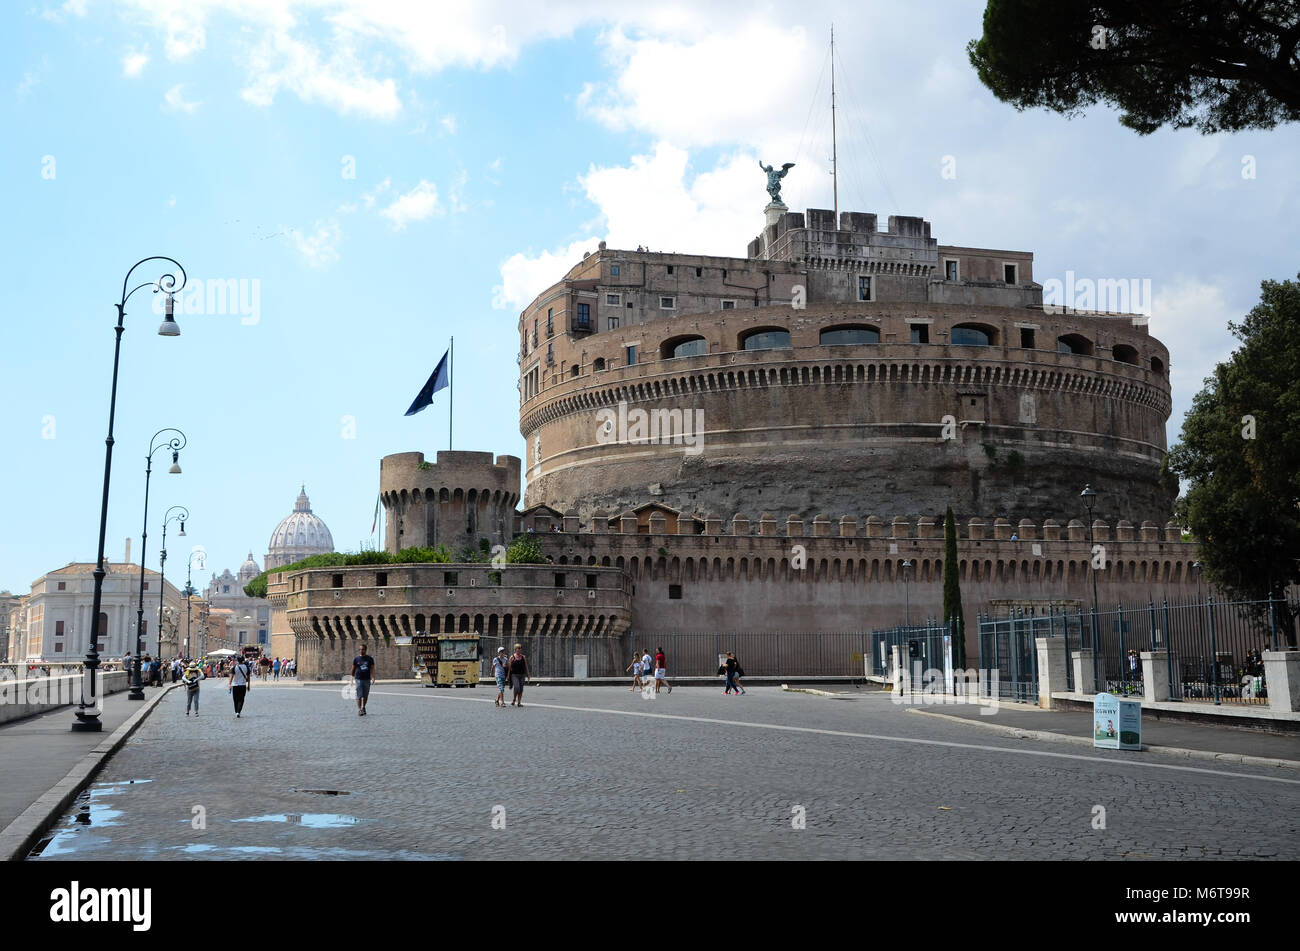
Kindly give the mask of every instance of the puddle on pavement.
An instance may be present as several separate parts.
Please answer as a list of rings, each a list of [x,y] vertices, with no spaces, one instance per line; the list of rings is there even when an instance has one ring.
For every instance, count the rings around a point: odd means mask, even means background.
[[[236,823],[255,822],[262,822],[283,823],[311,828],[340,828],[357,824],[360,820],[355,817],[338,814],[270,814],[233,820],[231,821]]]
[[[351,795],[349,791],[318,789],[293,789],[292,791],[296,793],[301,793],[327,795],[335,796],[344,795]]]
[[[109,843],[109,839],[102,836],[87,835],[84,829],[119,826],[123,810],[112,808],[106,799],[120,794],[131,785],[149,783],[153,780],[128,780],[124,781],[92,783],[75,801],[73,806],[33,848],[29,854],[32,858],[57,856],[97,848]]]

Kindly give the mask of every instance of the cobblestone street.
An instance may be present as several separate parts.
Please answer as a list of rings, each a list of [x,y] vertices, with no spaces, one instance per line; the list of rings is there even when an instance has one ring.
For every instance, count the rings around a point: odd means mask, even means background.
[[[1121,753],[1006,738],[936,718],[909,716],[884,693],[864,691],[846,700],[756,687],[737,699],[710,688],[680,688],[651,702],[624,688],[530,687],[524,709],[494,709],[494,692],[377,685],[364,719],[336,685],[257,685],[238,721],[223,688],[204,686],[201,718],[185,717],[181,692],[170,694],[42,845],[40,859],[265,858],[491,859],[495,858],[828,859],[1300,858],[1300,777],[1290,770],[1197,763],[1152,753]],[[1105,829],[1094,829],[1094,806],[1105,809]]]

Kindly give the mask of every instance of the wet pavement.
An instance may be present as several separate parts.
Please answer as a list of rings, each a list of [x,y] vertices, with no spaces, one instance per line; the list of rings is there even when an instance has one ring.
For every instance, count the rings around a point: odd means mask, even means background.
[[[759,687],[738,698],[707,688],[679,689],[652,702],[622,688],[531,687],[522,709],[494,709],[491,689],[439,690],[377,684],[364,719],[334,685],[279,687],[258,684],[241,719],[235,719],[224,691],[208,690],[201,718],[185,717],[179,693],[168,696],[38,847],[37,859],[353,859],[422,860],[518,858],[805,858],[993,859],[1300,858],[1300,778],[1291,770],[1198,763],[1150,752],[1121,754],[993,735],[953,721],[909,715],[884,693],[863,691],[853,703]],[[1105,811],[1104,827],[1096,827],[1097,805]]]

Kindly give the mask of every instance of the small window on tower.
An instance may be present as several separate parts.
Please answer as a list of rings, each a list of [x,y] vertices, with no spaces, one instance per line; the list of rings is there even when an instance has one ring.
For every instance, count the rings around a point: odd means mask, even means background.
[[[679,584],[669,584],[669,599],[674,600],[680,600],[682,597],[682,586]]]
[[[57,590],[62,591],[66,591],[66,582],[61,581],[57,583]]]
[[[859,276],[859,301],[869,301],[873,300],[872,293],[872,278],[869,276]]]
[[[612,264],[610,268],[610,272],[611,276],[620,276],[620,265],[616,264]]]
[[[1007,284],[1018,284],[1017,269],[1017,264],[1004,264],[1004,282]]]
[[[668,275],[674,275],[674,266],[670,265],[666,269]]]
[[[1028,349],[1034,349],[1035,341],[1034,329],[1021,328],[1020,337],[1021,335],[1021,348]]]
[[[593,574],[586,574],[586,588],[593,589],[597,587],[597,575]]]
[[[929,325],[925,324],[910,324],[911,336],[911,343],[916,344],[929,344]]]
[[[949,281],[958,281],[958,261],[953,259],[945,259],[945,279]]]

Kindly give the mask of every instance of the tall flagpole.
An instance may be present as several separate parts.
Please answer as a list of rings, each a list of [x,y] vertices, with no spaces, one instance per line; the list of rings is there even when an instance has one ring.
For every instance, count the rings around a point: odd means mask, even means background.
[[[454,336],[450,338],[449,357],[449,452],[453,447],[453,419],[454,395]]]

